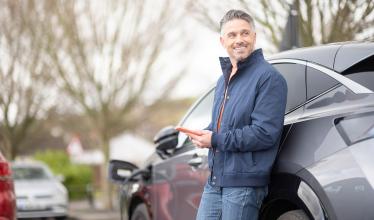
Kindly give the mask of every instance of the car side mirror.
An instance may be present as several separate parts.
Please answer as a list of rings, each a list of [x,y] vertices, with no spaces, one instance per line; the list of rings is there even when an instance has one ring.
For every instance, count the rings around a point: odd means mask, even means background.
[[[177,131],[173,126],[169,126],[162,129],[158,132],[154,138],[154,142],[156,145],[156,150],[159,154],[160,152],[164,154],[169,155],[168,150],[175,149],[178,143],[178,135],[179,131]]]
[[[135,165],[129,162],[117,160],[111,160],[109,163],[109,177],[113,182],[117,182],[122,183],[128,179],[131,175],[133,171],[138,169],[139,168]]]

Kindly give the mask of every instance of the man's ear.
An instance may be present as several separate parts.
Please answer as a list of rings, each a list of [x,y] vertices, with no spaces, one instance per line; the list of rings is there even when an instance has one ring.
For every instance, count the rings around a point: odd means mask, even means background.
[[[220,42],[223,47],[224,47],[224,40],[222,36],[220,36]]]
[[[256,42],[256,38],[257,38],[256,32],[254,32],[254,41],[253,45],[255,46]]]

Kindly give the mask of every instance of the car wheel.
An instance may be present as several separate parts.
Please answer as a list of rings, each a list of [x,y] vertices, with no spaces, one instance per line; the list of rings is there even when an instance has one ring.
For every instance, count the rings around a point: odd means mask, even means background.
[[[138,205],[135,209],[133,214],[131,218],[131,220],[150,220],[150,219],[147,208],[145,204],[142,204]]]
[[[281,215],[277,220],[309,220],[309,218],[306,213],[302,210],[298,209],[300,210],[295,210],[289,211]]]
[[[58,216],[60,217],[55,217],[55,220],[67,220],[67,217],[65,216]]]

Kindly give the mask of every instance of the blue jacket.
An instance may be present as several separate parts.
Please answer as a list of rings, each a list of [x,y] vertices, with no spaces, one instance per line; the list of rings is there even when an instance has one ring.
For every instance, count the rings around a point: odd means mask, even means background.
[[[221,66],[223,74],[218,80],[215,91],[214,103],[212,113],[212,121],[207,129],[212,131],[212,147],[209,151],[208,161],[211,172],[210,180],[210,184],[223,187],[246,186],[266,186],[269,182],[270,172],[276,156],[283,126],[287,94],[287,86],[285,78],[264,59],[261,48],[252,52],[250,56],[244,60],[238,63],[238,69],[235,75],[229,80],[232,67],[229,58],[220,58]],[[223,105],[225,90],[227,87],[227,94],[221,119],[220,130],[217,129],[217,125],[221,107]]]

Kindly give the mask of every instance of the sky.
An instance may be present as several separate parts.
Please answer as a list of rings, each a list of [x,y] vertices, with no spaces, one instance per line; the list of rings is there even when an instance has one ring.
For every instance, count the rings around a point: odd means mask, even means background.
[[[221,45],[219,41],[219,34],[212,31],[198,24],[195,28],[195,32],[198,32],[197,37],[195,37],[189,51],[189,61],[187,73],[184,77],[179,83],[175,89],[175,97],[197,96],[202,94],[206,90],[213,85],[221,74],[220,66],[218,58],[220,56],[227,56]]]

